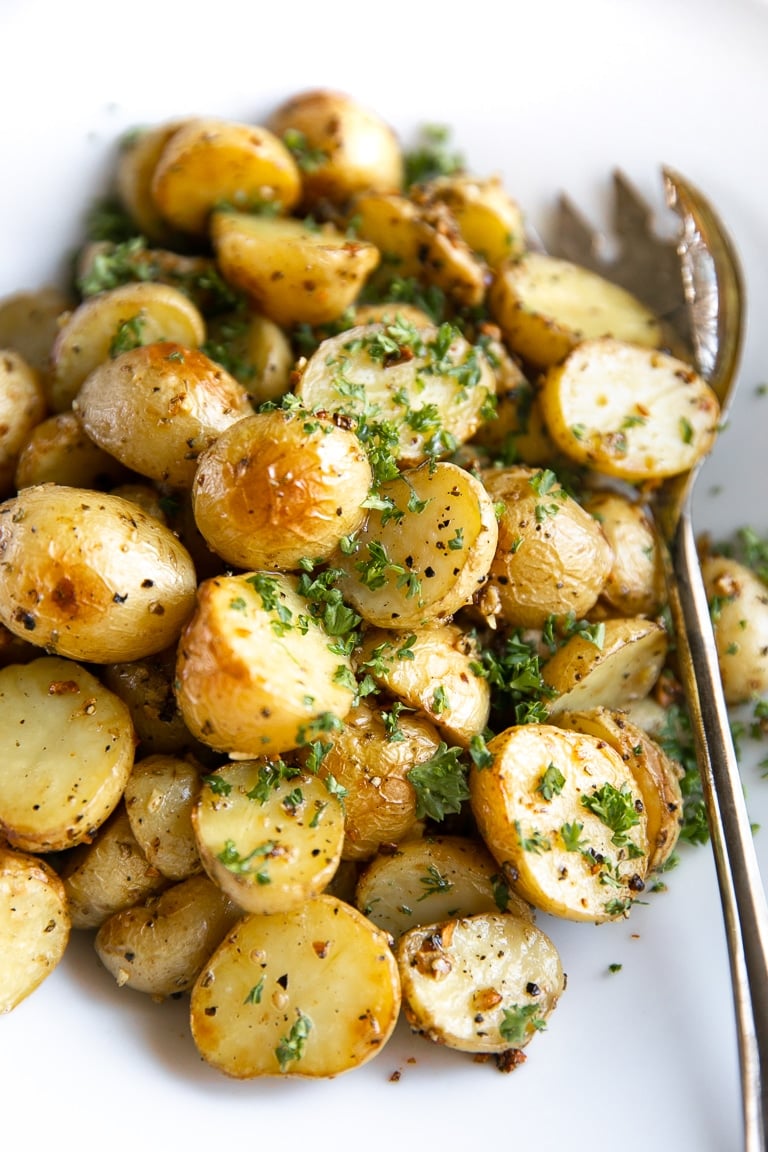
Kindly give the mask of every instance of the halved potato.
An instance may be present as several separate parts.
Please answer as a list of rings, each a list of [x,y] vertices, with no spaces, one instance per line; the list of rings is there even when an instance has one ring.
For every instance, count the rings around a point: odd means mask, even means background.
[[[193,827],[202,862],[210,878],[246,911],[265,914],[286,912],[317,896],[330,882],[339,864],[344,834],[344,811],[340,800],[316,775],[287,767],[280,762],[264,758],[225,765],[206,778],[193,811]]]
[[[227,1075],[241,1079],[263,1076],[332,1077],[364,1064],[382,1050],[395,1028],[401,1001],[399,974],[386,935],[353,907],[323,894],[288,913],[246,916],[225,939],[202,971],[192,991],[190,1015],[193,1039],[203,1059]]]
[[[630,720],[626,713],[614,709],[596,708],[590,710],[559,713],[556,718],[557,725],[574,731],[587,733],[607,742],[619,754],[630,769],[640,791],[646,816],[649,847],[649,871],[661,868],[669,859],[677,844],[683,813],[683,800],[680,784],[681,769],[645,731]]]
[[[70,919],[63,883],[51,867],[40,858],[8,849],[0,845],[0,952],[2,956],[0,967],[0,1015],[9,1012],[31,994],[55,968],[62,958],[70,935]]]
[[[537,908],[565,919],[597,923],[625,916],[644,886],[649,854],[647,823],[641,794],[631,770],[612,747],[596,737],[543,724],[515,725],[492,739],[488,746],[493,758],[490,767],[470,769],[471,806],[480,832],[494,858],[515,878],[514,885],[519,894]]]
[[[648,694],[660,675],[668,650],[668,633],[659,622],[642,617],[609,619],[599,626],[599,632],[591,638],[577,633],[568,638],[562,645],[541,667],[542,679],[558,693],[548,704],[549,714],[554,716],[566,710],[585,709],[597,707],[619,708]]]
[[[355,434],[326,417],[297,410],[277,410],[249,415],[225,431],[199,459],[192,490],[195,522],[212,550],[230,564],[249,570],[265,568],[298,569],[306,559],[318,564],[332,554],[342,538],[357,531],[366,516],[365,504],[372,484],[372,472],[365,450]]]
[[[370,628],[366,632],[357,657],[358,671],[371,676],[375,682],[408,707],[420,711],[428,717],[449,744],[468,747],[473,737],[484,732],[490,711],[490,689],[488,680],[475,674],[471,667],[478,658],[477,646],[471,635],[453,623],[414,630],[410,632]]]
[[[117,195],[123,207],[135,224],[137,232],[153,242],[169,242],[173,237],[173,229],[162,216],[152,194],[152,181],[155,169],[165,146],[174,134],[181,128],[185,121],[180,119],[140,128],[123,139],[117,159],[115,178]]]
[[[416,466],[429,458],[444,457],[472,436],[484,418],[496,388],[495,375],[487,359],[452,326],[416,328],[411,323],[396,321],[390,324],[357,326],[323,341],[304,366],[295,389],[307,409],[339,412],[366,442],[379,443],[391,453],[401,468]]]
[[[612,552],[612,566],[600,594],[601,606],[608,612],[625,616],[653,615],[659,612],[665,597],[665,582],[664,565],[658,534],[647,506],[623,493],[606,490],[584,496],[583,506],[601,525]]]
[[[157,998],[173,996],[190,989],[212,954],[243,913],[206,875],[185,879],[133,906],[115,913],[102,923],[95,936],[94,946],[101,963],[114,977],[118,985],[149,994]]]
[[[401,979],[404,1014],[412,1029],[434,1042],[463,1052],[499,1054],[524,1047],[545,1025],[566,985],[559,954],[552,940],[530,920],[498,912],[485,912],[411,929],[398,939],[396,953]]]
[[[314,227],[294,218],[250,215],[242,212],[216,211],[212,217],[211,234],[221,272],[228,282],[246,294],[256,308],[275,322],[286,327],[302,324],[324,324],[336,319],[351,305],[380,259],[378,248],[363,240],[351,239],[331,225]]]
[[[523,256],[508,261],[498,268],[488,294],[489,308],[511,350],[536,369],[543,369],[559,363],[582,341],[608,336],[656,349],[662,341],[662,331],[657,317],[630,293],[599,275],[571,262],[529,250]]]
[[[344,574],[337,584],[343,594],[365,620],[378,627],[400,629],[446,622],[458,609],[470,603],[486,579],[496,547],[498,531],[492,499],[478,479],[449,461],[407,470],[378,488],[380,506],[372,510],[350,549],[338,554],[335,561]]]
[[[12,846],[31,852],[56,852],[90,839],[119,803],[134,760],[134,734],[127,707],[82,665],[56,657],[42,656],[23,665],[9,665],[0,670],[0,831]]]
[[[160,340],[175,342],[185,347],[196,349],[205,339],[205,325],[202,315],[186,294],[169,285],[152,282],[132,282],[87,298],[64,319],[52,349],[50,378],[47,382],[50,406],[56,413],[68,410],[89,373],[117,352],[129,347],[150,344]]]
[[[671,355],[615,339],[585,340],[544,377],[540,393],[543,416],[553,440],[569,458],[598,472],[630,482],[657,481],[686,471],[711,450],[718,428],[719,404],[713,389],[687,364]]]
[[[419,205],[423,207],[432,203],[441,203],[449,210],[466,244],[493,268],[497,268],[508,259],[522,255],[525,245],[524,219],[520,206],[509,196],[499,176],[483,179],[461,173],[435,178],[425,185],[415,188],[412,194]]]
[[[165,141],[153,169],[151,181],[151,196],[162,218],[179,231],[202,236],[206,234],[211,212],[224,204],[250,211],[262,204],[275,205],[287,213],[297,204],[301,188],[299,170],[290,152],[276,136],[265,128],[229,120],[208,117],[186,119]]]
[[[436,836],[431,835],[408,840],[399,844],[396,850],[380,854],[367,863],[357,882],[354,899],[356,906],[376,924],[396,938],[412,928],[444,920],[475,915],[481,912],[507,912],[529,919],[534,915],[531,907],[512,890],[495,860],[481,841],[458,835]]]
[[[248,310],[244,319],[241,311],[213,316],[208,323],[208,334],[205,346],[207,354],[213,359],[223,363],[234,377],[245,387],[255,407],[269,401],[276,401],[290,390],[295,361],[295,356],[287,333],[273,321],[253,310]]]
[[[297,578],[277,573],[257,572],[212,578],[199,585],[196,608],[179,642],[175,689],[181,714],[193,735],[216,750],[248,757],[286,752],[312,740],[318,732],[342,720],[351,707],[356,688],[349,658],[339,653],[320,620],[312,616],[307,600],[297,591]]]

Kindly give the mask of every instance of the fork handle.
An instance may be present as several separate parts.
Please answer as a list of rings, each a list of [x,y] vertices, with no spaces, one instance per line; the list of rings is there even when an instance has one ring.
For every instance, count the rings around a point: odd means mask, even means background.
[[[682,510],[669,548],[670,566],[668,594],[703,790],[724,916],[736,1014],[746,1152],[765,1152],[768,1132],[768,912],[723,691],[712,624],[693,531],[689,497]]]

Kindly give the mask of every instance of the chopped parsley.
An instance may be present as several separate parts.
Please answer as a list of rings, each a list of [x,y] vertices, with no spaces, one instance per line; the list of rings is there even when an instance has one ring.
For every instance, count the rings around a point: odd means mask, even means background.
[[[418,819],[427,817],[440,823],[448,813],[460,813],[463,802],[469,798],[466,767],[461,760],[462,749],[449,746],[442,741],[432,757],[413,766],[406,774],[416,793],[416,815]]]

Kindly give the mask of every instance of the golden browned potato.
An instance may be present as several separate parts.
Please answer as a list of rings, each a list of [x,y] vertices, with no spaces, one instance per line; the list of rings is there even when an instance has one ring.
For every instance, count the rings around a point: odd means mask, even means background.
[[[182,715],[192,734],[216,750],[250,757],[287,752],[310,740],[331,721],[338,723],[351,708],[355,687],[349,657],[338,652],[320,620],[312,615],[306,598],[297,590],[297,577],[275,573],[259,572],[211,578],[199,586],[196,609],[179,642],[175,691]]]
[[[583,341],[562,362],[549,370],[543,379],[540,395],[544,418],[553,440],[568,458],[597,472],[630,482],[657,481],[686,471],[710,451],[716,435],[720,413],[717,397],[711,387],[686,363],[666,353],[610,338]]]
[[[55,483],[76,488],[109,489],[127,480],[131,475],[128,469],[110,454],[96,444],[86,433],[76,414],[72,410],[47,417],[33,428],[21,450],[16,464],[15,485],[18,490],[46,483]]]
[[[13,846],[29,852],[57,852],[90,839],[118,804],[134,761],[134,735],[127,707],[82,665],[58,657],[42,656],[23,665],[10,665],[0,669],[0,834]]]
[[[0,348],[12,349],[22,356],[25,362],[44,379],[48,372],[52,347],[58,331],[60,319],[72,306],[72,299],[58,286],[46,286],[37,291],[28,291],[16,293],[0,300]]]
[[[384,192],[398,192],[403,184],[404,168],[402,150],[395,132],[381,117],[345,93],[328,89],[313,89],[297,93],[279,105],[268,120],[268,126],[290,149],[300,167],[302,188],[301,207],[309,211],[324,200],[343,206],[356,192],[369,189]]]
[[[114,977],[118,985],[159,997],[170,997],[189,990],[212,954],[243,913],[208,877],[200,875],[182,881],[132,907],[116,912],[101,924],[95,936],[94,946],[101,963]]]
[[[3,559],[3,579],[0,583],[0,619],[14,633],[60,655],[91,662],[108,663],[142,658],[164,649],[176,641],[194,606],[196,579],[191,557],[170,530],[132,503],[115,496],[51,483],[23,489],[17,496],[0,504],[0,553]]]
[[[241,212],[216,211],[212,217],[211,232],[219,267],[226,280],[248,296],[254,307],[278,324],[288,327],[300,324],[320,325],[335,320],[350,306],[379,262],[379,253],[374,245],[364,240],[350,238],[329,223],[316,227],[294,218],[252,215]]]
[[[549,713],[553,716],[565,710],[588,709],[596,707],[621,708],[649,693],[660,675],[668,653],[668,633],[659,622],[642,617],[628,618],[610,618],[599,625],[588,635],[578,633],[572,634],[542,666],[542,679],[558,693],[548,704]]]
[[[214,360],[221,361],[246,389],[255,408],[268,401],[276,401],[290,390],[295,361],[294,353],[288,336],[283,329],[265,316],[250,310],[244,319],[241,313],[223,313],[209,319],[206,346],[207,354]]]
[[[154,754],[143,758],[136,762],[126,783],[123,798],[131,829],[147,861],[168,879],[180,881],[202,870],[191,817],[201,788],[201,773],[199,765],[190,760],[174,756]]]
[[[662,868],[669,859],[677,844],[683,813],[683,799],[680,784],[681,769],[646,732],[631,721],[625,712],[600,707],[585,711],[557,713],[556,721],[557,725],[573,731],[587,733],[607,742],[619,754],[630,769],[641,795],[647,823],[647,834],[649,846],[648,871]]]
[[[544,724],[515,725],[494,737],[487,746],[493,757],[491,766],[470,769],[471,806],[480,832],[493,856],[514,878],[515,889],[537,909],[571,920],[600,922],[625,916],[644,886],[649,852],[646,817],[641,794],[630,768],[605,740]]]
[[[523,464],[533,467],[556,467],[562,458],[550,437],[544,421],[537,393],[517,362],[506,349],[495,326],[483,325],[481,346],[493,369],[497,380],[495,409],[473,435],[471,444],[483,447],[504,465]]]
[[[333,1077],[362,1065],[382,1050],[394,1030],[400,1008],[400,979],[387,936],[350,905],[324,894],[292,911],[280,914],[247,916],[231,931],[204,967],[192,991],[190,1013],[192,1036],[203,1059],[226,1074],[239,1080],[262,1076]]]
[[[87,377],[72,405],[89,438],[133,471],[174,488],[188,488],[192,483],[199,456],[230,426],[253,412],[248,394],[243,385],[201,351],[169,342],[159,342],[129,350],[98,365]]]
[[[702,572],[709,602],[720,670],[726,700],[732,704],[744,703],[768,691],[768,589],[756,574],[743,564],[730,557],[714,554],[703,557]]]
[[[186,122],[180,119],[140,128],[132,132],[122,140],[115,173],[117,195],[123,207],[136,225],[137,232],[152,242],[168,243],[173,240],[173,230],[160,213],[152,193],[152,181],[156,167],[165,146],[171,138]]]
[[[224,204],[249,211],[264,205],[273,205],[288,213],[296,206],[301,189],[299,170],[290,152],[276,136],[265,128],[229,120],[210,118],[191,118],[182,123],[165,142],[153,170],[151,182],[151,196],[162,218],[177,230],[202,236],[207,233],[211,211]]]
[[[520,207],[509,195],[498,175],[483,180],[465,173],[436,177],[427,184],[415,189],[413,195],[420,207],[440,203],[446,207],[455,221],[466,244],[484,259],[491,268],[497,268],[507,260],[522,255],[525,247],[525,231],[523,214]]]
[[[57,412],[68,410],[90,372],[119,352],[141,345],[162,341],[175,342],[187,348],[197,348],[205,339],[205,323],[199,310],[185,294],[170,285],[152,282],[132,282],[87,298],[64,319],[52,348],[50,377],[47,383],[50,407]]]
[[[504,621],[512,627],[541,628],[550,616],[564,616],[570,613],[582,618],[596,603],[611,569],[612,551],[598,521],[567,493],[551,470],[515,465],[483,472],[482,477],[486,490],[498,509],[498,545],[489,572],[489,585]]]
[[[376,443],[386,429],[397,433],[397,443],[383,442],[402,468],[416,466],[427,459],[447,456],[460,444],[470,439],[487,415],[495,394],[496,380],[490,362],[451,325],[420,327],[396,320],[391,324],[362,325],[323,340],[302,369],[295,391],[307,408],[340,413]]]
[[[62,958],[70,935],[70,918],[63,884],[56,872],[41,858],[4,848],[0,843],[0,952],[2,959],[0,966],[0,1015],[9,1012],[31,994],[56,967]]]
[[[125,807],[121,802],[106,822],[99,828],[92,842],[80,844],[68,853],[61,872],[74,930],[96,929],[116,912],[129,908],[169,886],[170,881],[148,862],[133,834]]]
[[[46,402],[38,373],[28,364],[20,354],[11,349],[0,349],[0,497],[11,495],[14,490],[14,480],[19,457],[31,433],[46,413]]]
[[[521,257],[510,259],[498,268],[488,293],[488,303],[491,314],[499,326],[510,349],[535,369],[544,369],[559,363],[581,342],[606,336],[656,349],[662,341],[662,330],[656,316],[627,291],[597,274],[571,262],[529,250]]]
[[[331,418],[298,410],[277,410],[247,416],[222,433],[199,460],[192,490],[194,516],[199,529],[209,546],[228,563],[244,569],[295,569],[308,559],[318,562],[328,559],[343,538],[357,531],[366,516],[365,504],[372,484],[372,471],[363,445],[353,432],[335,425]]]
[[[453,918],[409,930],[397,941],[396,954],[401,980],[404,1014],[413,1031],[440,1045],[466,1052],[499,1054],[526,1046],[537,1032],[546,1028],[546,1023],[566,985],[559,953],[550,938],[530,920],[496,911]]]
[[[359,672],[370,675],[377,684],[408,707],[426,715],[449,744],[469,747],[472,737],[484,732],[490,712],[490,688],[487,679],[476,675],[472,668],[478,657],[477,644],[469,633],[454,623],[423,628],[411,632],[373,628],[366,631],[357,659]]]
[[[483,912],[509,912],[530,920],[533,914],[531,907],[510,889],[501,869],[480,840],[458,835],[436,836],[431,835],[400,842],[395,850],[380,854],[366,864],[357,882],[354,900],[356,906],[376,924],[396,938],[412,928],[462,916],[470,916]]]
[[[193,811],[194,831],[202,863],[211,879],[245,911],[266,914],[290,911],[323,892],[339,865],[344,834],[344,810],[340,797],[315,774],[286,766],[283,762],[263,758],[226,764],[205,779]]]
[[[599,597],[607,612],[625,616],[655,615],[659,612],[665,597],[665,581],[664,566],[658,534],[647,506],[623,493],[606,490],[586,495],[582,505],[600,524],[612,551],[612,566]]]
[[[336,556],[337,565],[344,573],[338,585],[343,594],[365,620],[378,627],[400,629],[447,622],[454,613],[471,601],[485,581],[496,547],[498,530],[492,500],[479,480],[460,467],[447,461],[407,470],[378,488],[379,506],[371,510],[365,524],[355,538],[354,545]]]
[[[416,204],[405,195],[375,191],[365,191],[355,197],[350,209],[350,223],[354,228],[357,235],[376,246],[382,256],[382,271],[405,278],[418,277],[423,269],[422,259],[427,239],[419,210]]]
[[[418,832],[421,815],[419,797],[408,775],[414,767],[432,762],[440,754],[441,744],[438,732],[427,719],[404,712],[399,714],[375,707],[363,699],[350,711],[342,727],[331,733],[319,767],[320,776],[340,789],[344,804],[345,830],[342,858],[348,860],[363,860],[372,858],[382,846],[398,843]]]

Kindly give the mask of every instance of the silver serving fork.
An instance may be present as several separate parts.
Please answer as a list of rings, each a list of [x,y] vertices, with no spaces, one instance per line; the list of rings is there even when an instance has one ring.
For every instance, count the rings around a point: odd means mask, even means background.
[[[664,482],[653,498],[653,506],[666,549],[668,595],[705,799],[725,923],[737,1025],[746,1152],[766,1152],[768,1135],[768,912],[722,690],[709,608],[699,565],[692,519],[692,497],[698,466],[689,473]],[[728,234],[708,200],[681,176],[666,168],[662,170],[667,204],[680,218],[679,234],[673,241],[662,238],[655,230],[652,211],[620,172],[615,174],[614,230],[618,247],[612,258],[605,253],[605,239],[590,226],[566,197],[561,198],[551,252],[586,266],[629,289],[666,320],[671,330],[690,347],[694,365],[718,394],[724,418],[734,395],[743,336],[743,282],[739,262]]]

